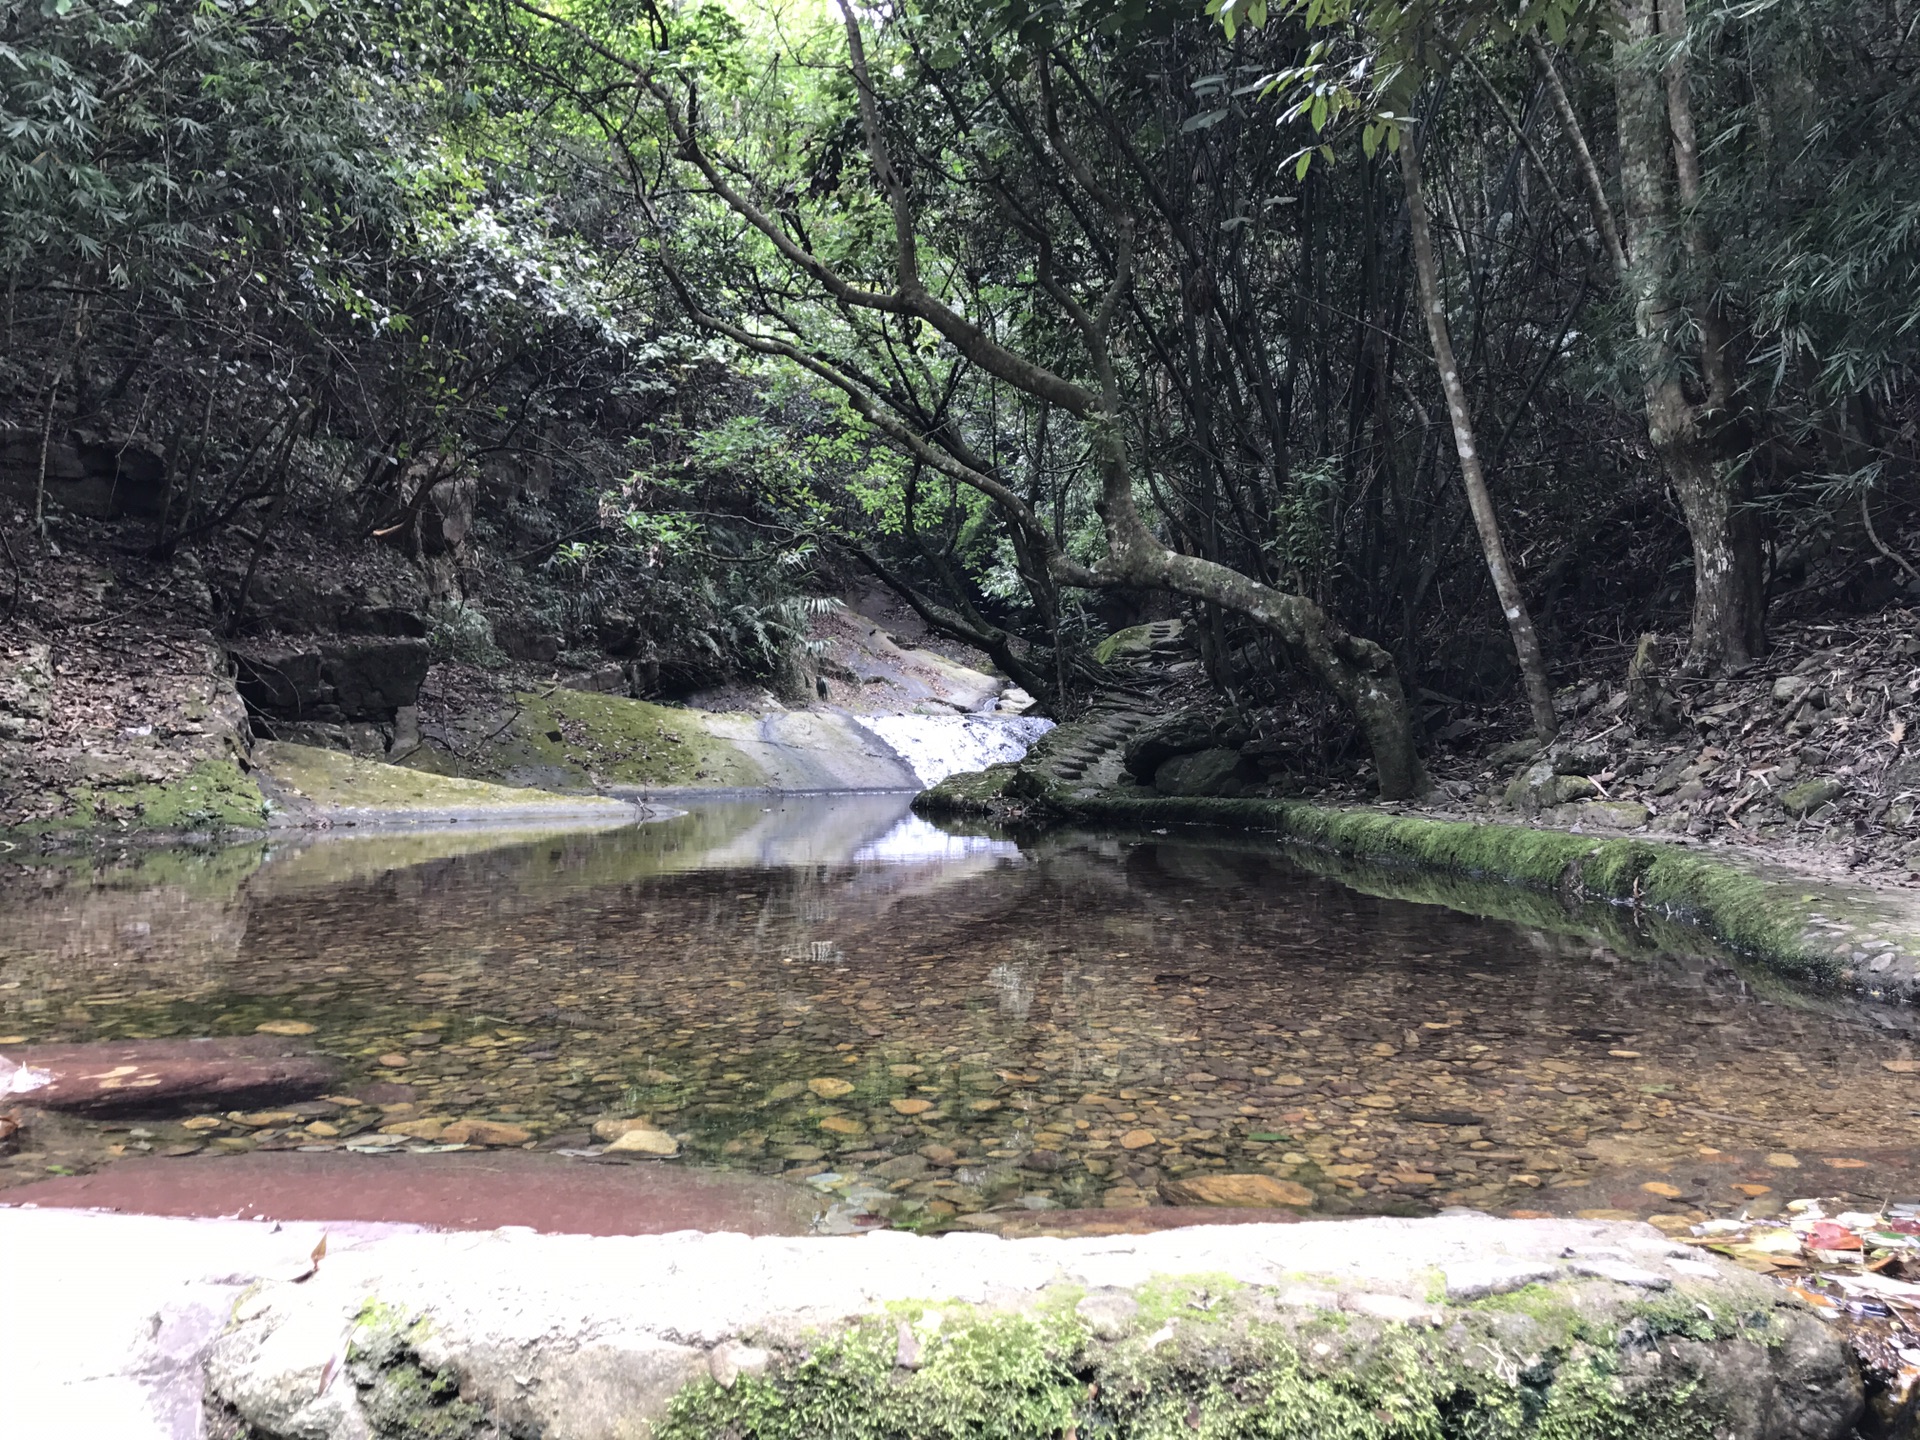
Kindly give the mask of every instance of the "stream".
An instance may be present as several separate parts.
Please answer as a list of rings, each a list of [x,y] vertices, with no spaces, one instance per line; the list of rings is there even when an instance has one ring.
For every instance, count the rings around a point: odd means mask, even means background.
[[[1910,1047],[1869,1012],[1763,991],[1711,945],[1643,949],[1581,930],[1531,928],[1350,888],[1240,835],[1058,832],[1027,840],[928,824],[903,794],[703,802],[676,819],[598,832],[397,834],[137,855],[118,865],[42,864],[0,904],[0,1045],[297,1032],[346,1071],[329,1099],[295,1110],[48,1123],[0,1162],[0,1188],[152,1155],[192,1167],[244,1152],[385,1153],[432,1148],[445,1122],[477,1118],[525,1129],[534,1148],[590,1159],[595,1120],[638,1116],[679,1137],[683,1162],[805,1179],[861,1224],[953,1224],[988,1211],[1143,1207],[1202,1197],[1226,1175],[1263,1175],[1309,1191],[1315,1213],[1426,1213],[1449,1205],[1528,1213],[1694,1217],[1772,1213],[1794,1195],[1850,1196],[1871,1206],[1920,1191],[1911,1082],[1885,1067]]]

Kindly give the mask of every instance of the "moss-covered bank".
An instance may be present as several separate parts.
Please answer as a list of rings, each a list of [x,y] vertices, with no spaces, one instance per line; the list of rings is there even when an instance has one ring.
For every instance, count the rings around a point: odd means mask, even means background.
[[[615,1429],[660,1440],[1176,1440],[1679,1440],[1839,1435],[1857,1408],[1858,1387],[1811,1315],[1776,1294],[1676,1291],[1623,1303],[1608,1283],[1538,1285],[1468,1304],[1396,1302],[1405,1315],[1322,1308],[1332,1297],[1316,1290],[1306,1305],[1223,1276],[1159,1277],[1133,1292],[1058,1286],[1016,1310],[937,1302],[900,1302],[840,1325],[752,1337],[719,1348],[676,1387],[650,1425],[623,1405]],[[372,1301],[359,1314],[344,1372],[374,1433],[397,1440],[472,1440],[521,1432],[519,1408],[449,1355],[428,1318]],[[1780,1403],[1804,1407],[1786,1432],[1778,1426]]]
[[[1173,824],[1224,827],[1263,834],[1341,860],[1517,886],[1564,903],[1619,904],[1699,927],[1721,943],[1800,983],[1846,986],[1874,999],[1911,1002],[1920,997],[1920,916],[1875,892],[1699,853],[1675,844],[1632,838],[1607,838],[1544,828],[1438,820],[1380,810],[1339,810],[1276,799],[1184,798],[1111,792],[1065,797],[1056,789],[1041,810],[1057,818],[1151,830]],[[947,782],[915,802],[924,814],[976,813],[989,806],[1007,782],[992,771]]]
[[[1744,1371],[1755,1391],[1767,1391],[1788,1368],[1791,1330],[1809,1320],[1763,1307],[1738,1316],[1673,1298],[1642,1304],[1631,1314],[1544,1287],[1403,1322],[1353,1312],[1289,1311],[1269,1293],[1198,1279],[1156,1282],[1134,1297],[1096,1296],[1088,1313],[1063,1294],[1033,1313],[1010,1315],[961,1306],[899,1306],[789,1352],[765,1374],[704,1381],[677,1395],[654,1440],[960,1440],[964,1437],[1045,1440],[1066,1436],[1123,1440],[1516,1440],[1678,1440],[1750,1433],[1722,1371]]]
[[[181,775],[150,780],[136,775],[111,775],[73,785],[67,792],[65,813],[19,825],[0,834],[56,842],[85,837],[126,838],[208,836],[234,841],[265,830],[268,810],[257,782],[232,758],[198,760]]]

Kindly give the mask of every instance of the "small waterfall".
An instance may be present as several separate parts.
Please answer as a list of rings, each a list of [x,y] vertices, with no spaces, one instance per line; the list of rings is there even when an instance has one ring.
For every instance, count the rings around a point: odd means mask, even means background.
[[[928,715],[859,716],[858,723],[877,736],[910,766],[922,786],[931,788],[952,775],[985,769],[989,765],[1018,760],[1037,739],[1053,727],[1053,721],[1038,717],[982,714]]]

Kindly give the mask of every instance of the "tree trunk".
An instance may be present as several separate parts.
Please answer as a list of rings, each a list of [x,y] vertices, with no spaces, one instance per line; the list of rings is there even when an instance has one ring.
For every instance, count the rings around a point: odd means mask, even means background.
[[[1441,295],[1416,137],[1408,133],[1400,146],[1399,161],[1407,199],[1412,246],[1421,302],[1448,411],[1463,484],[1492,581],[1510,632],[1529,703],[1534,731],[1544,743],[1557,732],[1557,720],[1540,645],[1525,604],[1524,597],[1505,550],[1501,530],[1485,480],[1469,405],[1451,342],[1450,329]]]
[[[1094,446],[1102,465],[1102,497],[1097,505],[1109,548],[1100,571],[1122,583],[1164,589],[1238,613],[1269,629],[1297,652],[1351,711],[1374,758],[1378,791],[1382,799],[1407,799],[1425,794],[1430,785],[1416,746],[1410,712],[1392,654],[1374,641],[1348,633],[1307,597],[1279,590],[1226,566],[1168,549],[1144,525],[1133,502],[1133,475],[1114,421],[1101,416],[1092,427]]]
[[[1649,436],[1685,515],[1694,553],[1694,594],[1687,668],[1701,672],[1743,666],[1762,648],[1764,637],[1764,581],[1758,527],[1750,511],[1743,469],[1720,436],[1730,398],[1718,323],[1706,324],[1707,315],[1691,316],[1683,294],[1681,196],[1676,151],[1682,170],[1693,165],[1691,113],[1673,114],[1674,96],[1685,96],[1684,76],[1652,64],[1646,46],[1660,33],[1655,0],[1615,0],[1622,26],[1615,67],[1622,187],[1625,204],[1626,285],[1634,310],[1646,398]],[[1706,394],[1698,404],[1688,393],[1687,364],[1678,342],[1689,318],[1701,321],[1707,341],[1698,379]],[[1669,8],[1684,24],[1684,10],[1669,3]]]

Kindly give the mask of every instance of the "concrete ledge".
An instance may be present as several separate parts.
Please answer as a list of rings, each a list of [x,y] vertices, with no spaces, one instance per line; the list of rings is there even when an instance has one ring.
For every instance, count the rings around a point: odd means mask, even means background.
[[[786,1239],[698,1233],[622,1238],[160,1219],[53,1210],[0,1211],[0,1251],[8,1256],[8,1304],[0,1309],[0,1414],[66,1440],[293,1440],[463,1440],[522,1434],[553,1440],[1004,1437],[1271,1437],[1275,1440],[1480,1437],[1839,1440],[1862,1412],[1862,1380],[1841,1338],[1778,1286],[1631,1224],[1460,1216],[1187,1229],[1143,1236],[1018,1240],[975,1235]]]
[[[315,1273],[307,1258],[322,1229],[17,1210],[0,1214],[0,1246],[13,1257],[0,1343],[0,1393],[119,1427],[53,1426],[62,1436],[197,1437],[181,1391],[205,1372],[211,1433],[308,1440],[535,1435],[554,1440],[1000,1436],[1427,1437],[1512,1436],[1838,1440],[1862,1410],[1862,1381],[1841,1339],[1779,1287],[1631,1224],[1452,1217],[1186,1229],[1145,1236],[1019,1240],[973,1235],[790,1239],[694,1234],[628,1238],[333,1230]]]

